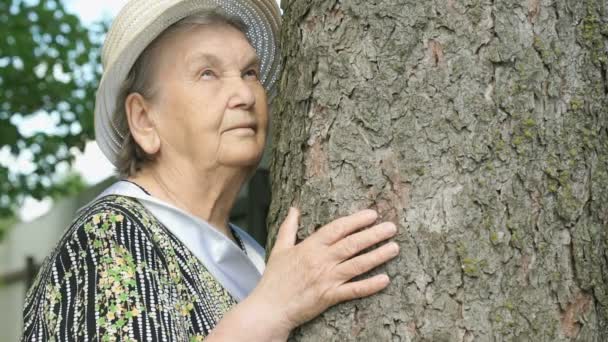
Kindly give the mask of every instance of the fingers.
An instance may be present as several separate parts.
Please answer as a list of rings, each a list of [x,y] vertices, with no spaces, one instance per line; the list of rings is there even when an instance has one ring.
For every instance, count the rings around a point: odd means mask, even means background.
[[[382,290],[388,286],[390,282],[388,276],[384,274],[381,274],[367,279],[354,282],[350,282],[342,285],[335,290],[334,300],[333,304],[335,304],[349,300],[366,297],[374,294]]]
[[[325,244],[330,245],[350,234],[374,223],[378,216],[377,212],[370,210],[363,210],[354,214],[337,219],[322,227],[315,235],[319,237]]]
[[[394,236],[398,230],[393,222],[386,222],[350,235],[337,242],[331,247],[332,251],[336,256],[341,261],[349,258],[367,248]]]
[[[347,281],[357,276],[367,272],[397,256],[399,252],[399,247],[395,242],[390,242],[369,252],[346,261],[336,267],[336,275],[341,278],[342,281]]]
[[[298,229],[299,225],[299,220],[300,214],[298,209],[291,207],[290,208],[287,216],[281,225],[278,232],[277,237],[274,248],[279,248],[279,249],[291,247],[295,244]]]

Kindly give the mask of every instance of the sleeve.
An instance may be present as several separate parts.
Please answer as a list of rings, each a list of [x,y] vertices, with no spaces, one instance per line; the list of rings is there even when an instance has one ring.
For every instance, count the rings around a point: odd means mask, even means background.
[[[174,324],[173,315],[167,312],[168,307],[163,307],[163,296],[167,297],[167,289],[162,286],[163,281],[156,270],[160,267],[165,267],[160,253],[136,216],[120,208],[105,209],[85,216],[60,243],[53,254],[45,263],[34,285],[25,300],[23,341],[150,341],[173,340]]]

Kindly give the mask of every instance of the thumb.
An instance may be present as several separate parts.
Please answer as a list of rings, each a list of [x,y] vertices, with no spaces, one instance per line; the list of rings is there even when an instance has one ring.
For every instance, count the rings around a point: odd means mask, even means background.
[[[300,214],[299,210],[291,206],[289,210],[287,216],[281,225],[278,232],[275,247],[280,249],[287,248],[294,246],[295,244],[299,223]]]

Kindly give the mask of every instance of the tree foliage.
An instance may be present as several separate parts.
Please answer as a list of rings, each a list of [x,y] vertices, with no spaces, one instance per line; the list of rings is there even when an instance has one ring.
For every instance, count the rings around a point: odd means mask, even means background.
[[[83,151],[86,142],[93,134],[94,92],[100,76],[99,55],[99,39],[106,26],[99,24],[86,29],[76,16],[67,12],[60,0],[0,0],[0,24],[3,32],[0,41],[0,216],[10,216],[27,195],[38,199],[63,195],[78,188],[82,183],[79,177],[63,177],[77,150]],[[42,121],[53,123],[44,128],[35,128],[35,123]]]

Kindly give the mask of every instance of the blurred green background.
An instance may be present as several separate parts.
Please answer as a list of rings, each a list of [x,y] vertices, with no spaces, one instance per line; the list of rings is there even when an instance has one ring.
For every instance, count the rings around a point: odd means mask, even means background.
[[[93,138],[93,114],[95,89],[101,74],[100,59],[100,46],[108,24],[102,20],[84,25],[77,13],[66,8],[67,3],[60,1],[36,1],[0,0],[0,25],[2,32],[0,41],[0,240],[5,236],[11,224],[15,221],[27,198],[42,200],[46,198],[54,199],[81,191],[85,184],[80,174],[71,170],[71,164],[77,154],[83,152],[86,142]]]

